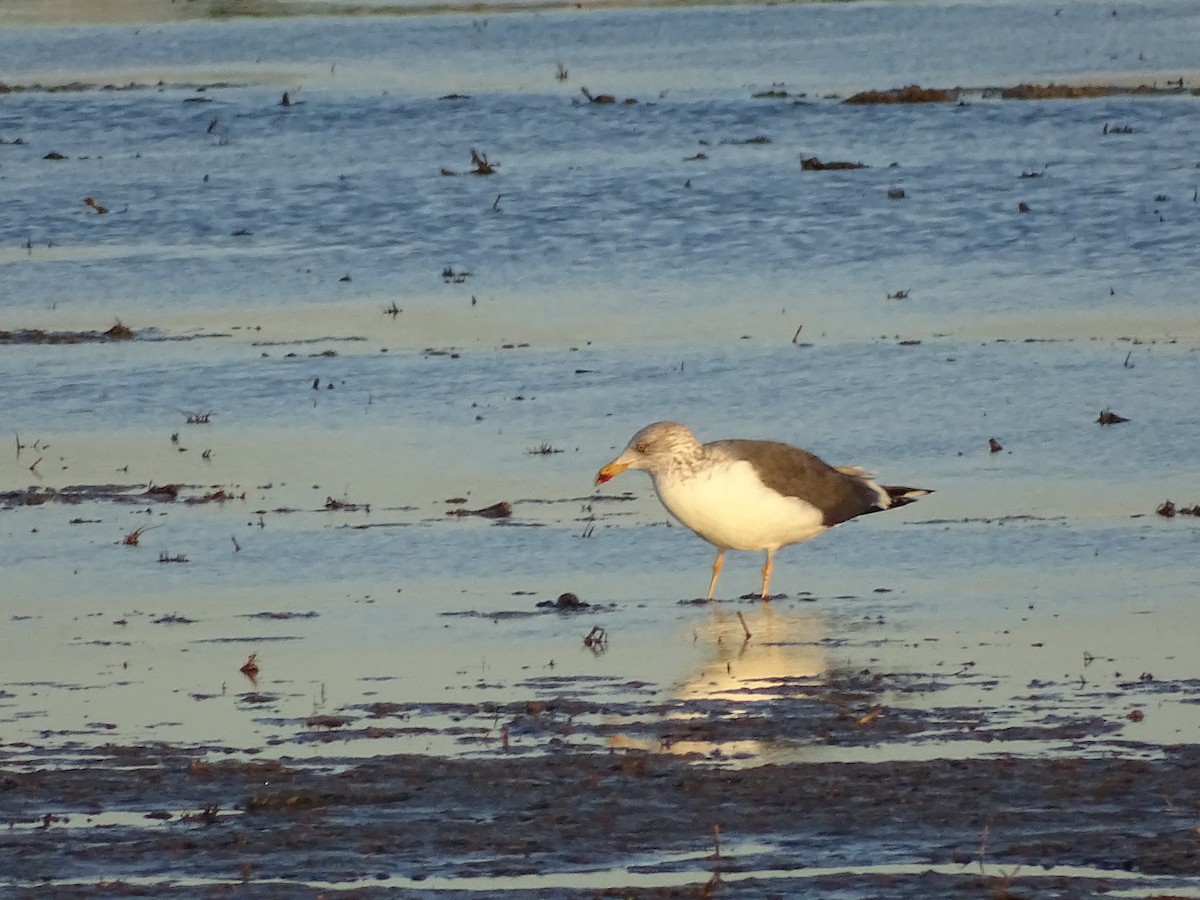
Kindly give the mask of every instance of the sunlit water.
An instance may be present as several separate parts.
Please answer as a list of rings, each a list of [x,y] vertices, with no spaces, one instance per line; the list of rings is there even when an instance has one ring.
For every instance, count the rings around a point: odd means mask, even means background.
[[[1186,680],[1195,623],[1197,521],[1154,516],[1163,499],[1197,503],[1196,236],[1200,102],[1194,95],[1005,102],[980,89],[1045,80],[1194,86],[1195,6],[1161,1],[1119,11],[1102,4],[869,4],[210,21],[0,30],[1,77],[11,85],[138,82],[138,89],[0,94],[0,329],[105,330],[118,318],[140,333],[134,343],[0,346],[0,430],[15,439],[0,459],[0,487],[181,483],[194,499],[219,486],[238,497],[222,504],[89,503],[1,509],[0,713],[8,740],[51,749],[150,739],[299,755],[326,753],[304,721],[371,703],[496,703],[561,694],[676,701],[721,695],[753,681],[859,666],[938,673],[971,665],[1001,685],[960,684],[952,701],[1010,708],[1032,679],[1054,682],[1054,704],[1121,720],[1135,704],[1149,713],[1112,740],[1195,740],[1194,693],[1115,687],[1143,674]],[[667,519],[634,475],[608,486],[636,500],[594,500],[590,478],[641,424],[668,416],[691,423],[703,437],[776,437],[938,492],[903,512],[873,518],[781,554],[775,586],[791,596],[738,654],[735,620],[679,601],[703,592],[712,550]],[[431,710],[428,731],[336,745],[337,752],[494,752],[504,723],[482,711],[459,733]],[[962,104],[847,107],[838,97],[911,83],[972,88]],[[749,745],[692,748],[755,760],[821,758],[829,749],[765,738]],[[759,559],[738,555],[722,578],[726,598],[754,589]],[[460,496],[468,509],[512,501],[511,522],[449,517]],[[569,590],[597,607],[565,617],[535,609]],[[810,156],[867,164],[854,171],[801,171]],[[884,755],[987,752],[946,744],[880,751]],[[548,735],[511,732],[510,751],[542,751]],[[493,176],[468,175],[472,148],[498,166]],[[610,634],[603,653],[581,642],[594,624]],[[262,665],[257,687],[238,671],[251,652]],[[1110,428],[1094,423],[1106,406],[1133,420]],[[613,105],[588,105],[579,88],[617,96]]]

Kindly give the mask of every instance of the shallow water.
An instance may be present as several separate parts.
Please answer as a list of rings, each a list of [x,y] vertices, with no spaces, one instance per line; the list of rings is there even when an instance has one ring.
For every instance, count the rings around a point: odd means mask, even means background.
[[[746,333],[781,341],[803,322],[809,334],[871,335],[905,330],[1027,335],[1193,333],[1189,260],[1195,221],[1194,96],[1143,98],[845,108],[825,95],[909,83],[972,87],[1066,78],[1135,83],[1187,76],[1194,9],[1164,2],[1115,18],[1099,3],[1066,7],[1061,15],[1026,5],[785,6],[549,13],[478,18],[454,16],[199,22],[138,27],[10,29],[0,39],[11,82],[52,84],[97,71],[99,82],[181,85],[120,92],[15,93],[5,96],[0,136],[26,143],[3,147],[7,303],[23,325],[96,324],[118,315],[139,326],[216,328],[252,312],[269,322],[285,308],[322,317],[328,329],[393,302],[405,310],[396,323],[455,342],[502,338],[563,342],[659,337],[720,340]],[[869,164],[856,172],[800,172],[797,160],[812,155]],[[472,147],[500,165],[495,177],[442,177],[438,170],[467,171]],[[583,104],[579,87],[638,98],[636,106]],[[775,84],[790,95],[777,101],[751,98]],[[112,212],[99,217],[81,203],[92,194]],[[445,268],[472,273],[460,284],[442,283]],[[568,81],[554,80],[556,60],[568,68]],[[900,289],[912,292],[903,303],[884,299]],[[192,84],[243,83],[196,92]],[[1134,129],[1132,134],[1103,134],[1106,125]],[[41,159],[51,149],[69,157],[56,163]],[[277,105],[285,87],[297,105]]]
[[[500,739],[496,713],[466,710],[473,730],[458,737],[433,702],[500,703],[569,692],[619,701],[628,694],[694,700],[765,678],[812,676],[839,668],[938,673],[962,668],[1002,681],[982,696],[967,683],[952,702],[1006,711],[1031,679],[1044,681],[1059,708],[1119,717],[1141,702],[1164,710],[1115,737],[1170,743],[1196,735],[1193,689],[1141,697],[1126,684],[1146,671],[1167,682],[1189,678],[1197,532],[1194,520],[1154,516],[1156,504],[1195,481],[1187,463],[1198,423],[1173,412],[1198,359],[1188,346],[1106,342],[965,344],[941,339],[903,348],[884,341],[798,348],[789,344],[670,345],[667,362],[619,348],[475,350],[454,357],[379,351],[369,343],[323,342],[297,356],[217,339],[9,348],[4,378],[13,408],[39,411],[0,470],[10,485],[147,484],[181,483],[178,501],[49,503],[7,509],[2,561],[7,574],[3,709],[14,732],[40,747],[136,738],[307,754],[293,743],[315,714],[345,714],[372,702],[399,703],[428,730],[363,742],[346,752],[491,750]],[[589,474],[620,447],[628,407],[710,423],[714,433],[772,434],[760,421],[761,398],[804,392],[804,442],[834,460],[855,461],[938,491],[902,512],[858,522],[781,555],[776,584],[794,599],[744,605],[752,641],[731,613],[675,604],[703,588],[712,551],[684,530],[671,527],[642,480],[615,484],[634,493],[591,493]],[[757,585],[757,557],[737,554],[723,575],[722,596],[735,596]],[[565,616],[535,608],[569,589],[597,607]],[[447,512],[511,501],[514,515],[497,523]],[[940,748],[888,746],[880,752],[901,757],[962,753],[958,735]],[[1092,420],[1102,404],[1130,414],[1132,422],[1102,428]],[[607,651],[593,654],[580,641],[594,624],[609,631]],[[251,651],[260,655],[261,681],[253,687],[236,671]],[[780,757],[758,739],[725,755]],[[512,747],[537,749],[550,734],[513,735]],[[235,499],[192,505],[220,487]],[[186,424],[186,411],[212,412],[208,424]],[[991,434],[1007,449],[988,453]],[[335,357],[307,355],[337,345]],[[121,541],[141,529],[137,547]],[[848,396],[860,415],[845,417]]]

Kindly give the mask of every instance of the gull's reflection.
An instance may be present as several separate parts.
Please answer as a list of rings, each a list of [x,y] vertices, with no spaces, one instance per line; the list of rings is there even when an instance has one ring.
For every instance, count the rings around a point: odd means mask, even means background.
[[[772,752],[771,737],[733,738],[729,729],[711,730],[706,723],[736,719],[742,711],[762,716],[763,704],[784,697],[795,697],[809,682],[818,690],[829,663],[821,641],[827,632],[825,616],[810,610],[781,610],[766,604],[756,604],[738,612],[715,606],[704,620],[692,626],[691,636],[700,661],[678,684],[659,724],[660,735],[620,734],[610,736],[610,746],[684,755],[697,754],[710,757],[761,759]]]
[[[694,628],[694,639],[707,659],[679,685],[675,695],[681,700],[714,700],[733,701],[767,698],[773,681],[817,678],[826,669],[826,655],[819,642],[826,632],[824,616],[814,611],[779,611],[770,604],[758,604],[752,609],[737,612],[716,608],[707,620]]]

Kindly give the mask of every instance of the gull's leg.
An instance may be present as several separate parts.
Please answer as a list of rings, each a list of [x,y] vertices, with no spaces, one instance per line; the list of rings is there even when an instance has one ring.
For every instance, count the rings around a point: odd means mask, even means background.
[[[723,567],[724,549],[719,548],[712,567],[712,575],[709,586],[706,599],[712,601],[715,589],[719,575]]]
[[[766,552],[766,559],[762,571],[763,578],[762,585],[762,599],[767,602],[770,599],[769,590],[770,581],[773,570],[773,562],[775,550],[769,548]]]

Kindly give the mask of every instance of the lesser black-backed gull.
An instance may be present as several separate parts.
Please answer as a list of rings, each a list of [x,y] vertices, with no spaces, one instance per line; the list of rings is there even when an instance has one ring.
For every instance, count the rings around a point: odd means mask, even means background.
[[[648,472],[661,503],[675,519],[718,548],[706,599],[712,600],[726,550],[765,551],[766,557],[762,572],[762,599],[770,600],[769,589],[776,551],[784,546],[806,541],[837,525],[856,517],[904,505],[932,491],[877,483],[861,468],[831,466],[807,451],[785,443],[760,440],[723,440],[702,444],[687,426],[670,421],[653,423],[637,432],[620,455],[599,470],[595,483],[602,484],[629,468]]]

